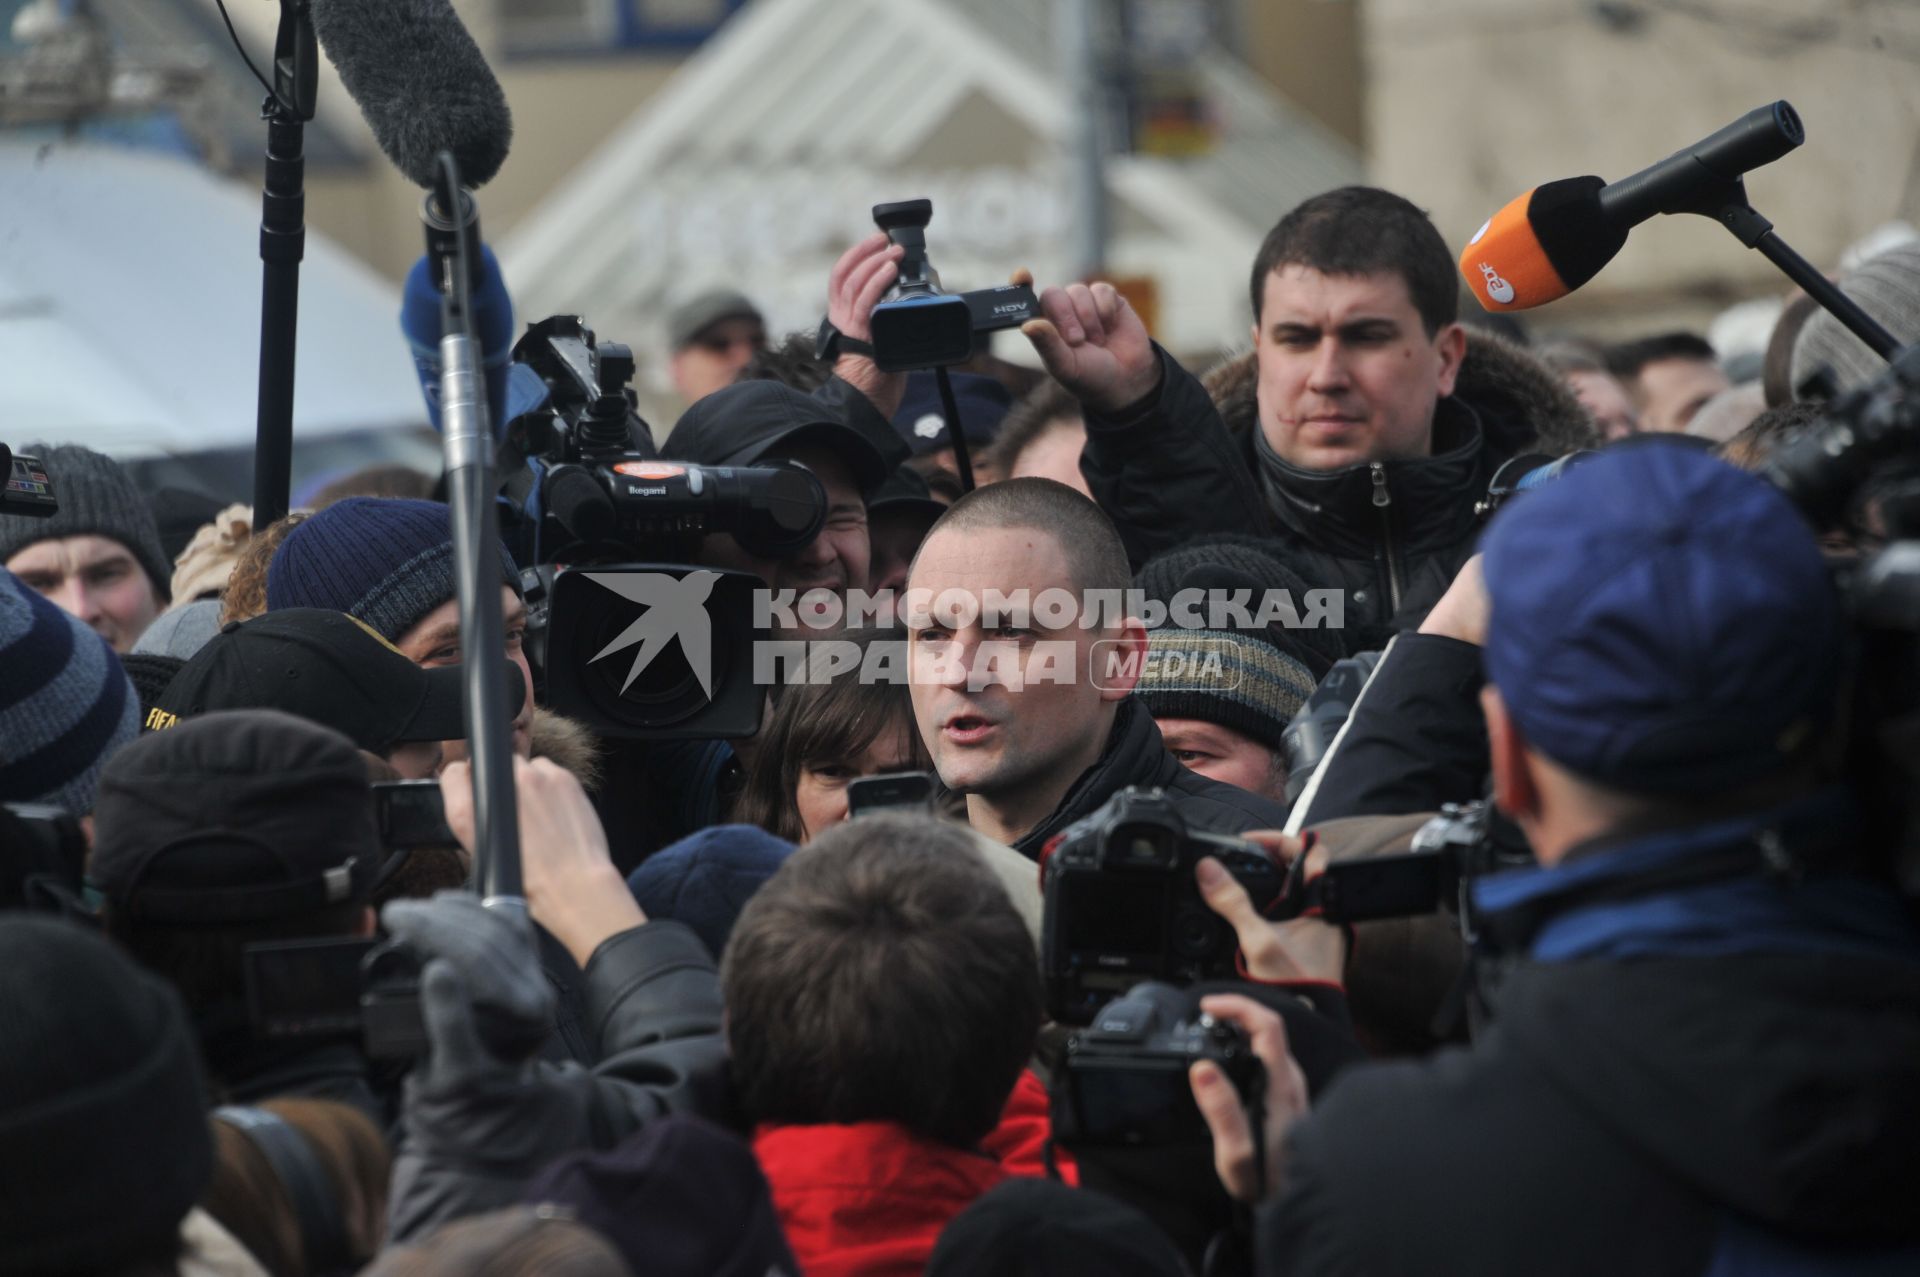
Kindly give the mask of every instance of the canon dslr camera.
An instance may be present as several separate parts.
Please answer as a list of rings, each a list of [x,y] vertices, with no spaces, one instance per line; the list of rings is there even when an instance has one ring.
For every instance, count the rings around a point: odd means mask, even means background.
[[[1188,1071],[1194,1063],[1209,1059],[1232,1081],[1245,1106],[1256,1115],[1264,1089],[1264,1069],[1246,1034],[1235,1025],[1199,1012],[1194,994],[1160,983],[1143,983],[1099,1010],[1090,1026],[1071,1036],[1052,1092],[1051,1121],[1056,1137],[1066,1146],[1169,1146],[1208,1142],[1210,1135],[1193,1097]]]
[[[1161,789],[1130,787],[1117,793],[1097,811],[1063,831],[1044,862],[1042,958],[1050,1015],[1063,1024],[1086,1024],[1103,1003],[1146,979],[1183,984],[1234,976],[1237,939],[1231,927],[1205,904],[1195,883],[1195,866],[1202,857],[1213,856],[1246,888],[1257,909],[1268,910],[1284,890],[1287,874],[1261,847],[1243,840],[1189,828]]]

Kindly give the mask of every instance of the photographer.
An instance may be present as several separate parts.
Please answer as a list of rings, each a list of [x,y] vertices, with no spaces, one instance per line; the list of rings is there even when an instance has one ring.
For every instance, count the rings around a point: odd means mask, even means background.
[[[1273,1200],[1261,1219],[1262,1271],[1443,1273],[1829,1271],[1836,1262],[1903,1270],[1920,1261],[1912,1146],[1920,1127],[1920,947],[1903,904],[1883,884],[1882,848],[1860,846],[1855,801],[1827,783],[1822,750],[1847,659],[1848,633],[1812,535],[1774,489],[1686,446],[1657,441],[1611,452],[1506,509],[1486,540],[1485,709],[1497,803],[1523,830],[1540,867],[1486,878],[1474,890],[1483,928],[1510,957],[1491,1030],[1469,1052],[1351,1072],[1306,1121],[1269,1120]],[[1223,1107],[1207,1110],[1228,1148],[1245,1137],[1245,1121]]]

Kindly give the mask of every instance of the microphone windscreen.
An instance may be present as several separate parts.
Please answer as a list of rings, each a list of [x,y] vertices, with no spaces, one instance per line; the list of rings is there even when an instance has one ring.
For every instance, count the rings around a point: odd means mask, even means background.
[[[505,160],[513,127],[505,95],[480,51],[447,0],[311,0],[311,17],[316,35],[388,158],[416,185],[432,188],[436,179],[436,155],[444,149],[455,155],[463,185],[476,188],[492,178]]]
[[[1590,176],[1554,181],[1517,197],[1485,224],[1464,249],[1458,262],[1463,276],[1483,308],[1491,312],[1526,309],[1554,301],[1586,283],[1624,247],[1626,230],[1611,223],[1601,211],[1598,194],[1604,183],[1600,177]]]

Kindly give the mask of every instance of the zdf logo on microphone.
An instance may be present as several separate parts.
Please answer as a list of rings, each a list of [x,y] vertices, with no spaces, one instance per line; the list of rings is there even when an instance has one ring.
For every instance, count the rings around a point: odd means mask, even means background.
[[[1495,268],[1489,263],[1482,261],[1477,265],[1483,276],[1484,287],[1489,299],[1496,303],[1503,304],[1511,303],[1515,298],[1515,290],[1511,283],[1499,275]]]

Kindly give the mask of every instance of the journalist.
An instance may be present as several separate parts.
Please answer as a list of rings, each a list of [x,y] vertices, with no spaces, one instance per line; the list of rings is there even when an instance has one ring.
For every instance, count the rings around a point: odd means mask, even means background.
[[[1920,1262],[1920,1232],[1909,1205],[1920,1183],[1910,1151],[1920,1131],[1920,951],[1905,905],[1884,885],[1886,848],[1869,845],[1848,790],[1830,783],[1825,749],[1848,651],[1848,631],[1812,534],[1776,490],[1690,447],[1655,441],[1614,451],[1516,502],[1494,521],[1484,553],[1486,712],[1496,802],[1524,831],[1539,867],[1488,877],[1475,887],[1481,932],[1509,955],[1492,1026],[1469,1051],[1350,1072],[1309,1118],[1269,1123],[1267,1182],[1281,1186],[1260,1220],[1263,1272],[1905,1272]],[[1203,1096],[1229,1169],[1247,1170],[1245,1118]],[[1250,1196],[1252,1175],[1230,1176]]]

